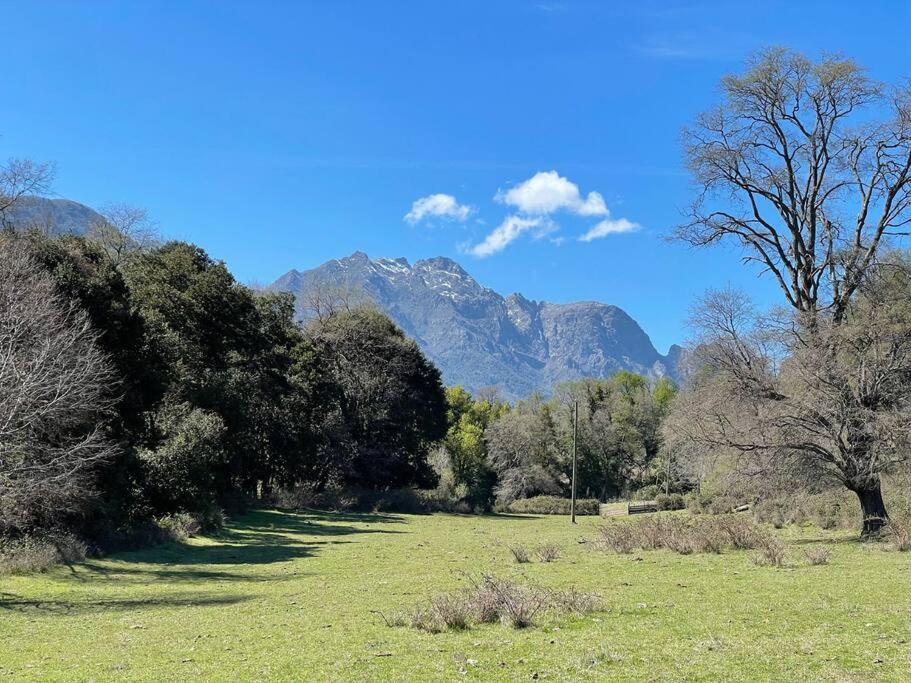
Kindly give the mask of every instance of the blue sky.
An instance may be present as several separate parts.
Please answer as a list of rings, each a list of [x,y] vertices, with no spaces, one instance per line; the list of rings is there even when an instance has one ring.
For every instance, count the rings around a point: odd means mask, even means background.
[[[549,301],[600,300],[621,306],[637,319],[661,351],[683,338],[688,306],[705,288],[732,283],[774,302],[777,292],[727,248],[699,252],[664,239],[693,195],[677,145],[680,128],[717,100],[719,77],[739,69],[748,53],[766,45],[786,45],[809,53],[842,52],[865,64],[876,78],[894,81],[911,75],[906,42],[911,6],[903,2],[585,2],[570,0],[460,2],[326,2],[4,2],[0,58],[5,66],[0,125],[0,157],[23,156],[57,162],[56,194],[96,206],[120,201],[147,207],[166,235],[196,242],[225,262],[245,282],[269,282],[291,268],[304,269],[360,249],[373,256],[454,257],[485,286]]]

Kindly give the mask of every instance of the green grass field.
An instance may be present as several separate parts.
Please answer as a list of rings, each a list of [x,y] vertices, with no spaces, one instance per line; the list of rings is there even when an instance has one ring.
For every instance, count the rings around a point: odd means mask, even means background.
[[[584,518],[573,528],[565,518],[510,516],[303,514],[259,511],[235,520],[221,536],[112,556],[32,576],[0,577],[0,678],[76,680],[462,680],[909,680],[911,676],[911,554],[809,529],[787,531],[792,566],[781,568],[754,566],[748,552],[684,556],[662,551],[615,555],[595,551],[589,543],[602,519]],[[535,628],[518,631],[496,624],[434,635],[406,627],[387,627],[379,613],[408,607],[433,594],[465,585],[465,575],[484,571],[552,587],[574,587],[602,594],[607,611],[584,617],[544,617]],[[563,555],[554,563],[512,564],[505,543],[558,544]],[[802,550],[823,542],[833,551],[828,566],[807,566]]]

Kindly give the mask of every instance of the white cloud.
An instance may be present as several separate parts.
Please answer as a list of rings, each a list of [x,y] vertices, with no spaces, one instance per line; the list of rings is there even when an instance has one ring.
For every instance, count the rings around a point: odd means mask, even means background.
[[[588,242],[613,234],[632,232],[640,228],[639,224],[632,222],[625,218],[613,219],[608,218],[599,222],[591,228],[579,238],[579,241]]]
[[[522,213],[530,215],[547,215],[561,210],[565,210],[583,216],[608,216],[608,210],[601,194],[592,190],[584,199],[576,184],[561,176],[555,170],[546,172],[539,172],[529,179],[506,191],[499,191],[495,197],[496,201],[512,206]]]
[[[555,229],[554,223],[545,217],[523,217],[515,215],[511,215],[506,217],[501,224],[485,237],[483,241],[474,246],[467,249],[468,253],[483,258],[499,252],[521,235],[529,231],[534,231],[535,235],[544,236]]]
[[[447,194],[437,193],[419,199],[413,202],[411,210],[404,218],[407,222],[414,224],[431,217],[453,220],[462,222],[466,220],[472,211],[471,206],[459,204],[455,197]]]

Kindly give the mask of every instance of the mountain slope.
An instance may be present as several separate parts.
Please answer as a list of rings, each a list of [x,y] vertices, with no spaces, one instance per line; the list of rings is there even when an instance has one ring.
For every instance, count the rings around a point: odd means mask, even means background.
[[[71,200],[28,196],[19,200],[7,210],[2,218],[17,230],[37,229],[48,234],[55,235],[67,233],[84,234],[92,224],[103,220],[100,214],[87,206]]]
[[[641,327],[620,308],[596,302],[554,304],[528,300],[518,293],[505,297],[480,285],[458,263],[442,256],[410,263],[404,259],[372,259],[358,251],[347,258],[334,260],[308,271],[291,270],[273,283],[268,290],[292,292],[297,296],[299,317],[311,315],[313,301],[329,296],[368,297],[410,335],[441,370],[446,384],[460,384],[472,390],[495,385],[509,398],[523,397],[536,390],[546,391],[556,382],[587,377],[605,377],[624,369],[654,377],[675,375],[675,361],[680,349],[673,346],[668,358],[658,353]]]

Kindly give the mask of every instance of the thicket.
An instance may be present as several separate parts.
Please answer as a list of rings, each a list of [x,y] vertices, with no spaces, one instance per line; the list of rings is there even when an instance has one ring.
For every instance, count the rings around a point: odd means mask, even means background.
[[[436,483],[425,454],[446,432],[446,401],[438,371],[388,318],[366,306],[340,310],[301,326],[295,320],[292,296],[257,293],[238,283],[223,265],[193,245],[177,242],[112,255],[92,238],[4,232],[0,238],[0,427],[0,533],[10,544],[66,530],[102,548],[219,526],[222,512],[303,484],[317,492],[351,486],[371,491]]]

